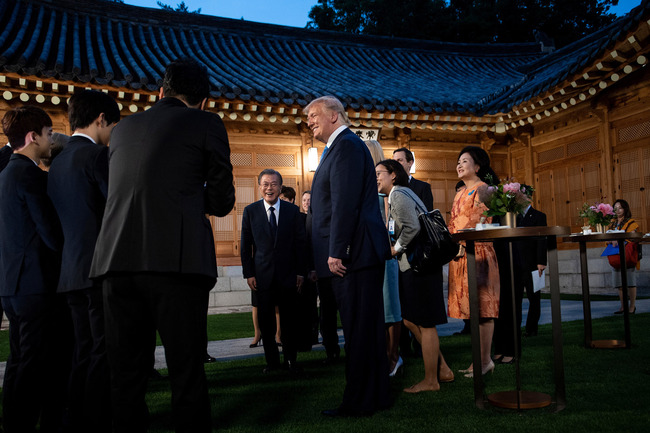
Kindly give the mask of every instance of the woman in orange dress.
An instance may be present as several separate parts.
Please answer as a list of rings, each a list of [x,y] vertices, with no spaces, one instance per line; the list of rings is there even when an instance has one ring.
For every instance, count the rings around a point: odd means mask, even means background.
[[[497,178],[489,164],[489,157],[483,149],[473,146],[467,146],[460,152],[457,165],[458,176],[465,184],[457,193],[454,199],[449,226],[450,233],[455,233],[462,229],[473,228],[480,222],[487,207],[479,201],[478,189],[487,187],[485,180],[487,175],[491,175],[496,180]],[[475,247],[476,272],[479,301],[482,374],[492,371],[495,367],[490,354],[494,325],[494,319],[498,317],[500,281],[496,256],[492,243],[484,243],[476,242]],[[461,245],[458,256],[449,265],[448,312],[449,317],[461,319],[469,319],[469,305],[467,263],[464,245]],[[474,367],[470,365],[468,369],[459,371],[467,373],[466,377],[472,377]],[[487,222],[491,222],[491,218],[487,218]]]

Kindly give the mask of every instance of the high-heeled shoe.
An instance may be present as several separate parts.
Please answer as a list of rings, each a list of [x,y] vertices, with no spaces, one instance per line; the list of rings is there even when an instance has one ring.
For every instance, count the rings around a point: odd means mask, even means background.
[[[465,374],[466,373],[470,373],[474,370],[473,369],[471,365],[468,369],[459,369],[458,372],[461,373]]]
[[[389,377],[394,377],[398,372],[399,368],[403,366],[404,363],[400,355],[398,358],[397,364],[396,362],[394,369],[389,373]]]
[[[256,342],[252,342],[254,343],[249,344],[249,348],[253,348],[257,347],[261,345],[261,339]]]
[[[495,365],[491,359],[487,366],[482,369],[482,375],[485,375],[490,372],[492,374],[495,368]],[[473,371],[466,374],[465,373],[465,377],[469,378],[473,378]]]

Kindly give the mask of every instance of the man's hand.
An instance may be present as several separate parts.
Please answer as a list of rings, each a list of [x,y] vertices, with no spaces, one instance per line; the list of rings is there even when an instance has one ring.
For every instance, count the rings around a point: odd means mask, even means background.
[[[256,277],[250,277],[248,278],[247,279],[247,283],[250,288],[250,289],[256,291],[257,289]]]
[[[537,265],[539,276],[541,277],[544,270],[545,270],[546,266],[546,265],[539,264]]]
[[[307,278],[313,282],[316,282],[318,279],[317,274],[315,270],[311,270],[313,271],[309,271]]]
[[[337,276],[342,277],[344,276],[347,269],[346,267],[342,265],[342,260],[338,258],[329,257],[328,260],[328,265],[330,270],[333,274]]]
[[[297,293],[301,293],[302,286],[304,281],[304,277],[300,275],[297,275],[297,283],[296,285],[297,289]]]
[[[392,257],[396,257],[399,253],[393,248],[395,247],[391,245],[391,255]]]

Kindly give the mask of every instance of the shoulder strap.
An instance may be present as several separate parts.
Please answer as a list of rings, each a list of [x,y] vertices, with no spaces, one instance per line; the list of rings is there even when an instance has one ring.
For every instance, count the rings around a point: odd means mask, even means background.
[[[422,209],[417,201],[408,193],[407,192],[400,189],[401,190],[396,190],[396,192],[400,192],[410,198],[416,205],[416,209],[421,213],[427,213],[429,212],[425,209]]]

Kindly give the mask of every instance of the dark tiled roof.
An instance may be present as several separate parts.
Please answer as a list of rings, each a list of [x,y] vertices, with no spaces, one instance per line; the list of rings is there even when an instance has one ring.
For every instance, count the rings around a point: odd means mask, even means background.
[[[404,111],[433,113],[492,113],[501,111],[561,81],[597,56],[609,42],[616,39],[642,14],[631,15],[590,37],[549,55],[544,55],[538,44],[457,44],[359,35],[294,28],[200,15],[184,14],[100,1],[42,0],[0,0],[0,69],[24,75],[39,76],[126,89],[157,90],[165,65],[173,58],[192,55],[209,68],[214,98],[303,105],[313,98],[325,94],[334,94],[355,110]]]

